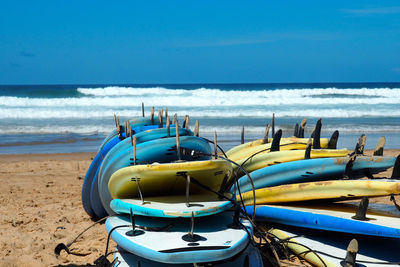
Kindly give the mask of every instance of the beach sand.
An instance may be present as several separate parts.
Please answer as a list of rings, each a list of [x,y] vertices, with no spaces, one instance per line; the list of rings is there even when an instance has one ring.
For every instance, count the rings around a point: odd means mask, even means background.
[[[86,266],[103,254],[106,246],[107,234],[103,224],[96,225],[82,236],[70,247],[74,252],[89,253],[89,256],[82,257],[61,253],[60,257],[56,258],[53,251],[56,245],[62,242],[66,244],[71,241],[82,231],[93,223],[89,216],[84,212],[81,202],[81,186],[86,172],[95,153],[73,153],[69,154],[52,154],[0,155],[0,259],[0,266]],[[389,197],[372,199],[371,202],[390,203]],[[282,261],[283,266],[298,266],[300,262]],[[398,155],[400,150],[385,150],[385,155]],[[377,176],[384,177],[391,175],[391,169]],[[115,244],[111,243],[110,249],[114,248]],[[371,155],[371,150],[366,153]]]

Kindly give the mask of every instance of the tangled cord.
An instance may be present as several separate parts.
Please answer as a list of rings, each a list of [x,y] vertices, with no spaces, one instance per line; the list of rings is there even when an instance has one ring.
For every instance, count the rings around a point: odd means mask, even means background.
[[[255,196],[255,188],[254,183],[249,173],[243,167],[246,162],[258,154],[270,150],[270,148],[259,151],[250,156],[240,165],[228,158],[225,153],[219,145],[217,146],[225,157],[217,156],[219,158],[227,161],[236,166],[247,175],[252,187],[253,195],[253,215],[251,219],[245,209],[240,209],[240,211],[246,219],[250,222],[253,227],[254,231],[260,239],[260,244],[255,243],[254,236],[249,231],[246,226],[239,222],[240,226],[247,232],[251,243],[257,247],[261,247],[261,240],[264,240],[270,247],[278,263],[279,262],[279,258],[276,252],[276,248],[271,244],[267,238],[268,235],[273,236],[278,244],[290,243],[300,245],[307,249],[300,253],[294,253],[298,258],[303,254],[314,253],[326,267],[326,264],[318,253],[324,255],[337,259],[342,260],[344,259],[321,251],[311,249],[303,244],[290,240],[295,237],[291,237],[284,239],[280,239],[271,233],[264,233],[255,222],[256,201]],[[111,215],[97,221],[83,231],[72,241],[66,245],[62,243],[57,245],[54,251],[57,257],[63,249],[69,254],[80,256],[86,256],[91,253],[82,253],[70,252],[69,247],[80,237],[87,231],[95,225],[104,221],[108,218],[119,215]],[[111,263],[107,259],[108,256],[116,252],[108,252],[111,235],[114,230],[124,227],[132,227],[132,225],[120,225],[111,229],[108,234],[105,252],[100,258],[95,261],[96,266],[107,266]],[[225,196],[223,193],[217,192],[206,186],[201,184],[200,182],[192,178],[193,183],[198,185],[207,190],[238,205],[237,202]],[[245,207],[240,187],[237,171],[231,178],[236,185],[240,199],[240,204]],[[149,231],[164,231],[172,227],[174,223],[158,228],[154,228],[135,226],[135,227]],[[357,262],[371,264],[394,265],[400,265],[400,262],[381,262],[363,261],[357,260]],[[197,151],[195,153],[212,156],[212,154],[208,154]],[[203,138],[208,142],[213,143],[213,141]]]
[[[62,250],[64,250],[69,254],[75,255],[78,256],[86,256],[90,254],[91,253],[79,253],[73,252],[69,250],[69,247],[78,240],[78,238],[82,236],[83,234],[94,226],[105,221],[106,219],[117,215],[111,215],[100,219],[92,224],[77,235],[75,239],[74,239],[66,245],[64,243],[60,243],[55,247],[54,252],[57,258],[59,256]]]

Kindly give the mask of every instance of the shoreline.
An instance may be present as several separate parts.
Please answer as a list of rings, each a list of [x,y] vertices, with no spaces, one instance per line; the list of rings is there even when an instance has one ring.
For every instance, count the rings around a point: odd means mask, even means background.
[[[12,154],[0,155],[0,258],[3,259],[0,266],[85,266],[92,263],[104,253],[107,239],[107,233],[103,224],[96,225],[79,238],[77,242],[69,248],[75,252],[90,253],[85,257],[68,255],[64,252],[56,259],[53,250],[58,243],[68,244],[82,231],[94,223],[85,212],[81,202],[81,187],[87,170],[96,152],[77,152],[75,153],[28,154]],[[400,153],[400,149],[385,149],[384,156],[396,156]],[[371,202],[376,202],[390,204],[389,197],[371,199]],[[375,177],[391,176],[391,168]],[[365,155],[371,155],[373,150],[366,150]],[[286,266],[293,266],[293,262],[288,262]],[[110,248],[114,247],[115,243],[110,243]]]
[[[53,159],[71,159],[69,160],[77,159],[81,160],[86,158],[88,155],[93,157],[96,155],[97,151],[86,151],[84,152],[63,152],[51,153],[53,152],[47,153],[26,153],[22,154],[18,153],[12,154],[0,154],[0,163],[3,161],[7,161],[11,160],[8,158],[15,158],[19,159],[35,157],[40,160],[46,160],[46,157],[52,156],[57,157]],[[392,153],[396,153],[397,151],[400,155],[400,148],[385,148],[383,154],[384,152],[384,156],[392,155]],[[372,154],[374,150],[372,149],[365,149],[364,152],[365,155],[372,155]],[[351,151],[353,149],[349,148],[346,148]],[[254,140],[250,140],[248,141],[252,141]],[[13,161],[16,161],[14,160],[10,159]]]
[[[15,154],[0,154],[0,163],[5,162],[13,162],[21,160],[27,160],[35,159],[35,161],[44,161],[49,160],[49,157],[51,157],[51,160],[84,160],[92,158],[95,156],[97,152],[79,152],[63,153],[59,152],[61,153],[37,153]]]

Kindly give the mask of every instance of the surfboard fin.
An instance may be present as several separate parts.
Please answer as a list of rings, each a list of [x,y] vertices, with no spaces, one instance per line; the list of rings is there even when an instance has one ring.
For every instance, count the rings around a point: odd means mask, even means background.
[[[214,132],[214,159],[217,159],[218,157],[218,149],[217,138],[217,134],[215,130]]]
[[[177,120],[177,114],[175,113],[173,117],[172,124],[176,124]]]
[[[362,134],[359,139],[356,145],[355,150],[355,154],[360,155],[362,155],[364,151],[364,147],[366,142],[366,135],[364,134]]]
[[[268,143],[268,138],[270,126],[270,124],[267,124],[266,127],[264,135],[264,144]]]
[[[170,119],[168,115],[166,115],[166,124],[167,132],[167,136],[170,137],[170,123],[171,125]]]
[[[308,141],[307,146],[305,152],[304,159],[310,159],[311,157],[311,149],[312,145],[312,141],[311,137]]]
[[[158,128],[162,128],[163,126],[163,112],[161,108],[158,113]]]
[[[124,128],[120,125],[120,121],[119,119],[116,115],[115,113],[114,115],[114,119],[116,127],[116,128],[118,135],[119,139],[122,140],[124,139],[122,135],[123,129]]]
[[[185,193],[186,199],[186,203],[185,203],[187,207],[188,207],[192,206],[190,204],[190,190],[189,192],[190,186],[190,176],[186,174],[186,189]]]
[[[151,125],[154,125],[154,105],[151,110],[150,118],[151,122]]]
[[[195,123],[194,136],[199,137],[199,122],[197,119]]]
[[[320,118],[317,122],[314,130],[313,143],[313,148],[316,149],[321,149],[320,142],[320,137],[322,125],[322,119]]]
[[[180,147],[179,131],[179,127],[178,120],[176,120],[176,142],[177,154],[178,160],[181,160]]]
[[[280,149],[280,142],[282,135],[282,131],[280,128],[275,134],[273,138],[272,143],[270,148],[270,152],[277,151],[281,150]]]
[[[136,136],[132,136],[131,134],[131,141],[133,153],[133,157],[132,159],[133,161],[133,165],[136,165],[136,142],[137,144]]]
[[[353,152],[351,156],[350,156],[345,168],[344,177],[345,179],[349,179],[352,175],[353,171],[352,173],[353,164],[356,158],[356,154]]]
[[[337,144],[339,136],[339,132],[337,129],[332,135],[328,143],[328,149],[335,149],[337,148]]]
[[[347,250],[346,256],[344,260],[340,262],[341,266],[346,267],[355,267],[357,266],[356,262],[356,258],[358,251],[358,243],[356,239],[352,239],[349,244]]]
[[[145,117],[144,105],[143,101],[141,106],[142,110],[142,117]]]
[[[128,120],[126,121],[125,122],[125,138],[126,138],[132,135],[132,133],[129,120]]]
[[[392,173],[391,178],[394,179],[400,179],[400,155],[398,155],[395,162]]]
[[[186,128],[186,119],[187,115],[186,114],[184,120],[183,118],[182,128]]]
[[[294,137],[300,137],[298,136],[299,132],[299,125],[297,122],[294,129]]]
[[[366,216],[367,208],[368,210],[369,201],[368,197],[364,196],[360,202],[360,203],[357,209],[355,216],[352,217],[352,219],[363,221],[365,221],[369,220]]]
[[[189,120],[189,115],[185,115],[185,117],[183,123],[182,128],[189,129],[189,124],[190,118]]]
[[[237,203],[236,202],[235,209],[235,210],[233,218],[233,223],[228,225],[229,228],[235,229],[239,229],[241,228],[240,223],[240,218],[241,208],[239,204]]]
[[[274,138],[275,134],[275,113],[273,113],[272,118],[272,138]]]
[[[390,195],[390,200],[392,201],[394,205],[397,209],[399,211],[400,211],[400,207],[397,203],[395,198],[393,194]]]
[[[381,136],[378,141],[376,147],[374,151],[373,156],[383,156],[383,153],[386,140],[384,136]]]
[[[135,225],[135,218],[133,214],[132,207],[130,210],[130,219],[132,227],[132,230],[126,232],[125,235],[132,237],[132,236],[136,236],[141,235],[145,233],[143,230],[138,230],[134,228],[136,228]]]
[[[305,128],[307,121],[307,120],[305,117],[301,122],[299,128],[298,137],[300,138],[304,138],[304,134]]]
[[[366,143],[366,138],[365,134],[362,134],[359,139],[356,145],[354,152],[352,152],[349,156],[349,160],[346,165],[344,176],[344,178],[350,178],[352,175],[352,170],[353,164],[355,160],[358,155],[362,155],[364,151],[365,141]]]
[[[244,126],[242,126],[241,135],[241,144],[244,144]]]
[[[194,214],[192,211],[191,222],[190,231],[186,234],[182,236],[182,240],[186,241],[187,242],[191,243],[199,241],[203,239],[204,238],[196,234],[194,234]]]

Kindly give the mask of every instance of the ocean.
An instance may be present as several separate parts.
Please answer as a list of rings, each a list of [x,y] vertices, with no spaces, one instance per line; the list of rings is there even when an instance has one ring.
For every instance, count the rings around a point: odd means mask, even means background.
[[[145,115],[149,117],[152,106],[156,110],[168,108],[168,112],[171,117],[176,113],[181,123],[185,115],[190,115],[190,125],[192,130],[197,119],[200,125],[200,135],[212,139],[216,130],[219,144],[226,150],[240,143],[241,132],[243,125],[245,129],[245,141],[262,138],[266,124],[271,122],[273,112],[276,119],[276,129],[283,129],[283,136],[292,136],[295,124],[306,118],[307,122],[305,136],[309,137],[318,119],[322,118],[322,137],[329,137],[337,129],[340,133],[338,147],[353,149],[359,137],[363,133],[367,135],[367,148],[374,148],[379,137],[386,136],[386,148],[400,148],[400,83],[316,83],[278,84],[259,83],[255,84],[176,84],[66,85],[0,85],[0,154],[43,153],[96,152],[105,136],[114,129],[114,113],[118,116],[122,123],[126,120],[141,115],[141,103],[145,104]]]

